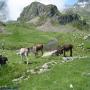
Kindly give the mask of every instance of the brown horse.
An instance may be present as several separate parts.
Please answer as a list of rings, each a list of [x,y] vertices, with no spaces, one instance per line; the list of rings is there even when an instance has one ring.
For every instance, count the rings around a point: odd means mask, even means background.
[[[72,56],[72,52],[73,46],[72,44],[66,44],[60,47],[58,47],[57,51],[54,53],[58,56],[62,54],[64,55],[65,58],[65,55],[66,57],[65,52],[70,51],[70,56]]]
[[[33,51],[35,54],[35,56],[39,54],[38,53],[40,50],[43,56],[43,44],[38,44],[35,46],[33,46]]]

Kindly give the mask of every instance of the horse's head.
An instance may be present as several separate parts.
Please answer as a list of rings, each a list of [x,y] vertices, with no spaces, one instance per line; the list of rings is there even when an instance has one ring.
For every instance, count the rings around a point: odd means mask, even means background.
[[[30,52],[34,53],[35,51],[35,47],[29,47],[31,48],[27,48],[29,52]]]
[[[63,48],[61,47],[59,47],[55,53],[58,57],[60,55],[63,54]]]

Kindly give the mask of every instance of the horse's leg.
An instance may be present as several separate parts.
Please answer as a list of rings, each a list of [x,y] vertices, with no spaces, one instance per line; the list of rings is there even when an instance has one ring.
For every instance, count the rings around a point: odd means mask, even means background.
[[[70,55],[72,58],[72,47],[70,50]]]
[[[26,56],[27,61],[27,65],[29,62],[28,61],[28,57]]]
[[[35,56],[37,56],[37,52],[35,52]]]
[[[27,65],[28,63],[28,53],[25,53],[26,61],[27,59]]]
[[[37,50],[37,54],[38,56],[38,52]]]
[[[65,52],[65,50],[63,50],[64,52],[64,57],[66,57]]]
[[[41,52],[43,56],[43,48],[41,51]]]
[[[22,54],[20,54],[22,62],[23,62],[24,58],[24,55]]]
[[[22,61],[23,59],[23,54],[20,54],[21,58]]]
[[[38,55],[38,51],[36,51],[35,54],[36,57]]]

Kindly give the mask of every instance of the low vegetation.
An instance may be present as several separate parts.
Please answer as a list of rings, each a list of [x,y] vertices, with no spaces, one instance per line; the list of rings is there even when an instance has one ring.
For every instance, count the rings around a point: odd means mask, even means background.
[[[18,23],[14,23],[12,24],[7,24],[6,28],[5,30],[9,33],[2,34],[4,33],[0,33],[0,44],[4,43],[4,50],[0,49],[0,54],[1,54],[8,57],[8,60],[7,65],[0,67],[0,89],[1,87],[12,88],[18,88],[21,90],[69,90],[73,88],[73,89],[78,90],[89,90],[90,88],[89,83],[90,85],[90,64],[89,66],[90,61],[89,58],[90,60],[89,54],[90,56],[90,51],[86,49],[88,45],[87,40],[84,40],[84,36],[88,35],[88,32],[84,32],[78,31],[66,33],[54,32],[43,32],[39,31],[31,24]],[[38,58],[35,57],[33,53],[29,55],[29,62],[31,62],[31,64],[25,64],[24,61],[21,60],[20,55],[19,57],[16,53],[16,50],[22,47],[30,47],[38,43],[42,43],[47,44],[49,41],[54,39],[55,37],[58,41],[60,45],[62,45],[66,43],[70,43],[74,45],[73,54],[74,58],[76,55],[77,57],[81,56],[87,56],[87,58],[75,59],[75,60],[71,62],[67,62],[60,64],[63,60],[62,57],[63,57],[62,55],[58,57],[57,56],[41,57],[41,53]],[[49,61],[54,61],[58,63],[52,67],[51,67],[50,71],[40,74],[36,74],[32,75],[31,73],[27,73],[27,70],[29,70],[40,66],[47,62],[51,62]],[[27,77],[29,74],[30,78],[26,80],[22,80],[19,82],[13,82],[13,80],[19,78],[24,75]],[[66,54],[69,55],[69,53]],[[71,88],[70,86],[71,84]]]

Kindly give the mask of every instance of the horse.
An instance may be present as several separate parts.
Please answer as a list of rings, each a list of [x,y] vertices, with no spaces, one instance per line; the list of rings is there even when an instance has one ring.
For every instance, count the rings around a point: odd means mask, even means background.
[[[62,53],[64,57],[66,57],[65,52],[70,51],[70,55],[72,58],[72,53],[73,45],[71,44],[65,44],[65,45],[58,47],[57,51],[54,53],[58,56],[61,55]]]
[[[43,56],[43,46],[44,48],[43,44],[38,44],[34,46],[33,47],[33,51],[35,54],[35,56],[37,56],[39,51],[41,51],[41,52]]]
[[[8,58],[4,56],[0,55],[0,64],[1,66],[6,64],[6,63],[8,60]]]
[[[32,51],[32,47],[29,48],[21,48],[17,54],[20,55],[22,60],[25,58],[26,58],[27,62],[28,65],[28,54]]]

